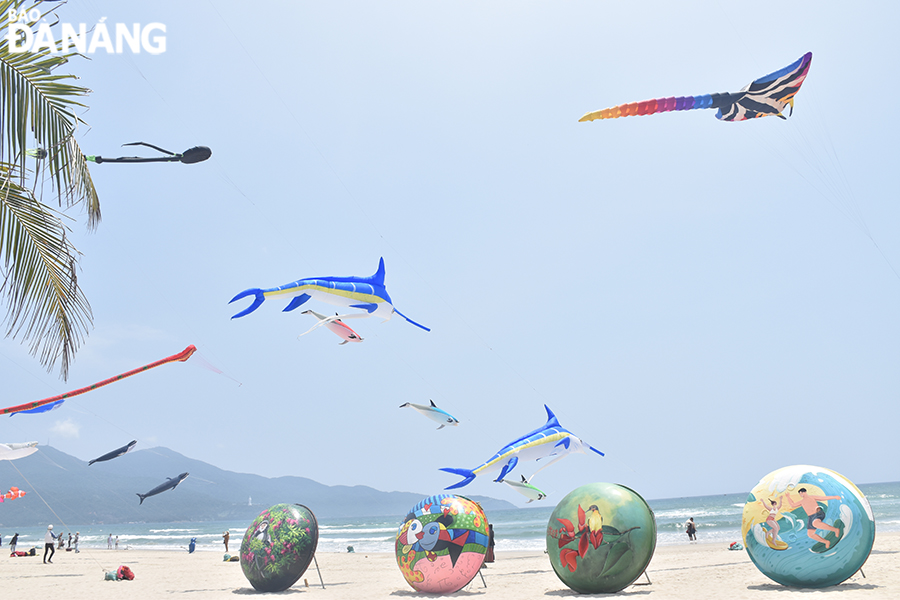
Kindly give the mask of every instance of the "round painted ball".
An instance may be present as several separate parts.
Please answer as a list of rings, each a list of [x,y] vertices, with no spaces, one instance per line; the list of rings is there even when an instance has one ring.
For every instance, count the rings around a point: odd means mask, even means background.
[[[259,514],[246,531],[240,549],[240,563],[244,574],[254,589],[265,592],[278,592],[290,588],[304,573],[313,559],[318,542],[318,526],[314,514],[305,506],[298,504],[277,504]]]
[[[610,483],[594,483],[578,487],[559,502],[549,520],[546,539],[548,556],[555,573],[566,586],[580,593],[615,593],[629,586],[644,572],[654,553],[656,542],[656,524],[653,512],[641,496],[627,487]]]
[[[762,478],[749,494],[742,516],[742,532],[744,545],[752,561],[762,573],[774,581],[790,587],[819,588],[840,584],[859,570],[868,558],[874,542],[875,526],[872,511],[863,493],[847,478],[827,468],[804,465],[795,465],[776,470]]]
[[[475,502],[465,497],[448,494],[440,494],[423,499],[410,510],[397,532],[395,547],[397,562],[404,577],[413,589],[420,592],[434,594],[450,594],[458,591],[470,583],[483,565],[489,544],[489,526],[482,508]]]

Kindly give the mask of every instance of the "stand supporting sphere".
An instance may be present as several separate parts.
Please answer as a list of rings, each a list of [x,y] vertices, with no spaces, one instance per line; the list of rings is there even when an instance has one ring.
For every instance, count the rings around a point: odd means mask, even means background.
[[[240,563],[244,574],[255,589],[264,592],[278,592],[290,588],[304,573],[313,559],[318,542],[318,528],[316,518],[308,508],[299,504],[277,504],[259,514],[246,531],[240,549]]]
[[[806,465],[796,465],[779,469],[763,477],[749,495],[742,514],[742,533],[745,547],[752,561],[764,575],[783,585],[804,588],[819,588],[836,585],[846,580],[860,569],[868,557],[874,543],[875,525],[871,509],[864,495],[850,480],[829,469]]]
[[[471,582],[482,566],[489,546],[489,526],[484,512],[477,503],[464,497],[448,494],[440,494],[423,499],[411,509],[398,530],[395,547],[397,561],[404,578],[416,591],[432,594],[449,594],[457,592]]]
[[[631,489],[617,484],[605,483],[594,483],[577,488],[561,500],[551,515],[547,531],[547,552],[552,566],[559,579],[570,588],[581,593],[615,593],[629,586],[644,572],[654,553],[656,542],[656,526],[654,514],[644,499]]]

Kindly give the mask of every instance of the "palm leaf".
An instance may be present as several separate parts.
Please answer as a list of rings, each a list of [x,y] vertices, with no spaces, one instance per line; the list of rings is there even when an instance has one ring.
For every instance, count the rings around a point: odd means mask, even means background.
[[[82,339],[86,334],[92,318],[90,306],[77,284],[76,267],[78,253],[66,237],[68,231],[59,214],[37,200],[30,190],[19,185],[20,175],[0,162],[0,275],[3,282],[0,286],[0,294],[9,306],[5,321],[8,325],[7,336],[22,336],[30,345],[30,350],[50,371],[59,360],[62,378],[67,378],[69,364]]]
[[[55,71],[78,53],[52,53],[47,49],[37,52],[12,53],[8,41],[4,34],[0,39],[0,161],[16,164],[21,186],[25,184],[26,166],[26,150],[35,146],[48,150],[46,165],[53,182],[59,204],[69,206],[85,202],[87,210],[89,228],[96,228],[100,219],[99,199],[87,168],[87,162],[74,136],[81,121],[75,111],[86,106],[78,100],[89,94],[90,89],[70,83],[78,78],[70,74],[59,74]],[[0,0],[0,31],[8,30],[10,9],[27,11],[45,4],[39,1],[27,7],[21,0]],[[54,6],[41,15],[53,12]]]

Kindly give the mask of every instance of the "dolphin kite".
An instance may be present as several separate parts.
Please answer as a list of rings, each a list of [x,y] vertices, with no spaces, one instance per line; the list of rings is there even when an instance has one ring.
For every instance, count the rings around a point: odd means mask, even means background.
[[[521,494],[528,498],[527,503],[545,498],[548,495],[528,482],[528,481],[523,474],[521,477],[521,482],[512,481],[504,479],[499,481],[505,483],[509,486]]]
[[[186,472],[179,475],[175,479],[171,478],[167,478],[167,481],[155,487],[148,492],[144,494],[137,493],[140,499],[140,504],[148,497],[156,495],[168,490],[176,488],[182,481],[188,477],[189,473]]]
[[[332,317],[327,317],[311,310],[305,310],[301,314],[313,314],[319,320],[310,329],[298,336],[298,338],[309,333],[320,326],[324,326],[344,340],[338,345],[344,345],[349,342],[362,342],[363,338],[357,334],[354,330],[341,321],[342,318],[356,318],[369,316],[366,314],[336,315]]]
[[[89,466],[97,462],[107,461],[121,456],[133,449],[137,442],[138,441],[134,440],[124,446],[101,456],[88,462]]]
[[[430,400],[430,405],[425,405],[410,403],[405,403],[399,408],[411,407],[423,415],[440,424],[438,430],[448,425],[456,427],[459,423],[457,419],[445,411],[438,408],[432,400]]]
[[[232,319],[242,317],[256,310],[268,297],[281,296],[292,298],[290,302],[282,311],[287,312],[296,309],[312,298],[337,306],[363,309],[370,315],[378,316],[387,321],[395,313],[419,328],[430,331],[430,329],[408,318],[395,308],[384,284],[385,270],[383,258],[381,258],[377,272],[369,277],[325,277],[302,279],[279,287],[266,289],[251,288],[237,294],[229,303],[252,295],[255,299],[248,308],[234,315]]]
[[[516,466],[520,458],[527,460],[538,460],[551,456],[556,457],[541,468],[543,469],[572,452],[586,453],[587,448],[604,457],[604,453],[585,443],[572,433],[561,426],[552,411],[545,405],[548,419],[545,425],[517,439],[505,446],[486,462],[472,470],[451,468],[443,468],[439,470],[465,477],[462,481],[447,487],[448,490],[463,487],[473,481],[477,475],[501,470],[496,482],[502,481]]]

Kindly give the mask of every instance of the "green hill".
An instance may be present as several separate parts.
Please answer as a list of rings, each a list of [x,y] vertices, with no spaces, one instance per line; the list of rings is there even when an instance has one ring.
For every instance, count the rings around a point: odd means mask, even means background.
[[[38,525],[53,519],[63,522],[100,523],[213,521],[254,518],[263,507],[285,502],[305,504],[319,517],[403,515],[429,493],[386,492],[363,486],[327,486],[306,478],[289,476],[272,478],[226,471],[162,447],[134,451],[113,460],[92,465],[48,446],[41,446],[35,454],[12,462],[0,460],[0,477],[6,490],[13,484],[28,493],[25,497],[0,504],[0,525]],[[140,505],[137,493],[145,493],[170,477],[174,477],[187,471],[191,475],[175,489],[147,499]],[[492,498],[473,496],[487,511],[515,508],[514,504]],[[252,496],[253,506],[247,505]]]

